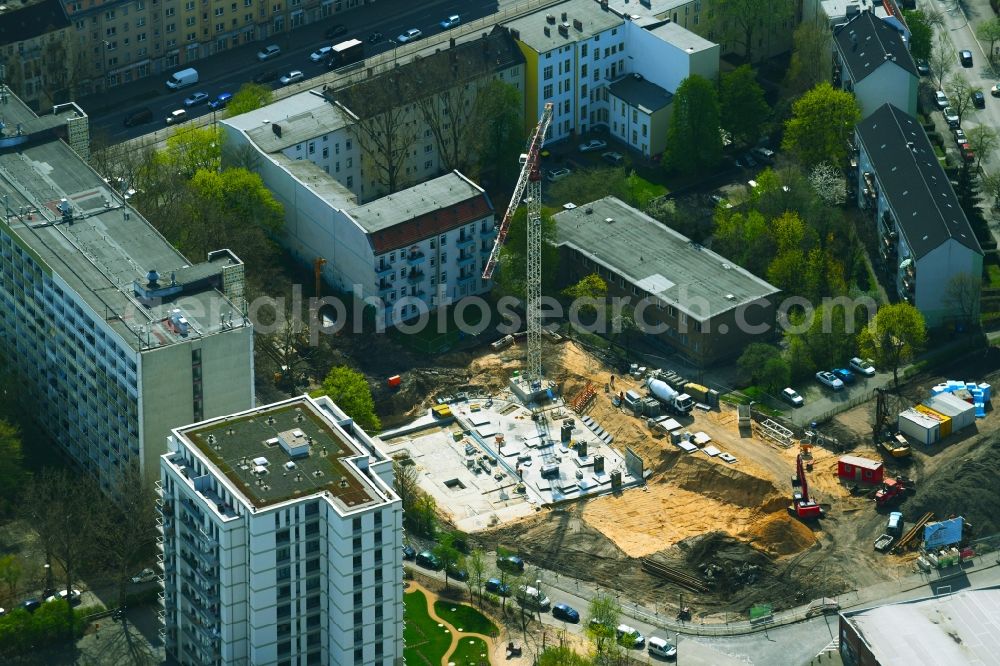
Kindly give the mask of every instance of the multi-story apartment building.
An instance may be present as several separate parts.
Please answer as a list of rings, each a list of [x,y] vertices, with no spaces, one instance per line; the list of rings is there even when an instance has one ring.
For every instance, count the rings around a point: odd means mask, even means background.
[[[324,666],[402,666],[403,658],[402,508],[393,488],[392,459],[330,399],[304,396],[172,430],[168,453],[161,458],[162,561],[164,572],[164,637],[168,654],[180,663],[201,666],[314,664]]]
[[[898,297],[913,304],[923,315],[929,327],[937,327],[976,318],[979,311],[979,293],[983,264],[983,251],[924,130],[916,119],[887,103],[864,119],[856,128],[855,182],[858,205],[874,218],[882,267],[891,276]]]
[[[17,8],[0,4],[0,63],[3,67],[0,80],[15,90],[21,91],[25,98],[41,100],[46,106],[61,98],[60,92],[68,86],[78,61],[78,54],[72,52],[71,27],[64,14],[59,0],[29,0]]]
[[[95,475],[107,489],[121,468],[137,462],[148,473],[157,474],[157,458],[164,452],[162,435],[173,426],[253,406],[253,330],[242,309],[243,265],[233,253],[220,249],[198,264],[182,256],[69,146],[85,151],[88,144],[87,116],[74,105],[57,106],[52,115],[37,117],[14,95],[3,89],[5,130],[0,135],[0,200],[5,214],[0,223],[0,355],[19,380],[19,394],[29,401],[34,418],[79,466]]]
[[[647,340],[661,342],[697,366],[703,367],[737,357],[748,343],[769,341],[775,334],[777,288],[614,197],[607,197],[553,215],[557,226],[557,244],[560,250],[560,273],[565,282],[571,284],[590,274],[598,274],[608,285],[608,296],[627,299],[623,307],[633,314],[639,331],[647,335]]]
[[[719,46],[665,20],[646,17],[626,18],[603,5],[585,0],[569,0],[558,5],[505,23],[525,57],[525,124],[533,127],[546,103],[553,103],[553,118],[547,139],[553,141],[585,133],[597,125],[603,125],[645,155],[652,154],[651,135],[642,136],[640,113],[646,117],[647,133],[658,116],[668,118],[669,114],[655,113],[669,105],[670,97],[682,80],[696,73],[713,81],[718,77]],[[635,84],[619,85],[618,97],[610,87],[623,79],[637,80],[635,74],[647,83],[641,91],[633,91]],[[650,98],[661,100],[654,108],[643,102]]]
[[[837,87],[854,93],[862,110],[862,117],[866,117],[885,104],[890,103],[912,116],[917,113],[917,93],[919,76],[915,64],[903,35],[895,28],[869,11],[862,11],[849,21],[834,30],[833,84]]]
[[[160,76],[214,54],[259,40],[280,38],[303,26],[364,5],[366,0],[44,0],[22,8],[0,10],[0,61],[8,66],[10,83],[27,102],[37,106],[90,94],[150,76]]]

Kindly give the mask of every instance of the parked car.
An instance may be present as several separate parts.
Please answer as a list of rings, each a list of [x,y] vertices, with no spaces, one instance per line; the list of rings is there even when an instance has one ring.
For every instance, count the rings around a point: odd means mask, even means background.
[[[728,209],[734,207],[731,203],[719,194],[710,194],[710,199],[715,206],[717,207],[721,206]]]
[[[635,628],[625,624],[620,624],[616,629],[616,636],[619,643],[629,648],[642,649],[645,645],[645,637]]]
[[[416,564],[422,567],[437,571],[442,568],[439,558],[435,554],[430,551],[421,551],[416,557]]]
[[[498,568],[510,571],[523,572],[524,570],[524,563],[523,559],[517,556],[512,555],[504,557],[497,557],[496,564]]]
[[[963,67],[973,67],[973,54],[971,50],[961,50],[959,53],[960,62]]]
[[[579,622],[580,618],[579,612],[565,603],[557,603],[552,608],[552,614],[556,619],[560,619],[574,624]]]
[[[546,178],[551,182],[556,182],[570,175],[571,171],[567,168],[557,168],[548,171]]]
[[[264,61],[272,58],[280,54],[282,49],[277,45],[273,44],[263,47],[257,54],[257,59],[260,61]]]
[[[990,92],[992,96],[996,97],[1000,97],[1000,83],[996,83],[991,87]]]
[[[579,152],[591,152],[603,149],[607,146],[605,141],[598,139],[592,139],[587,142],[579,145]]]
[[[348,29],[345,25],[339,24],[335,24],[329,28],[324,32],[324,36],[327,40],[347,33]]]
[[[323,46],[318,49],[310,54],[310,60],[313,62],[319,62],[325,59],[329,54],[332,50],[332,46]]]
[[[826,371],[820,371],[815,374],[817,381],[834,390],[842,390],[844,387],[843,381],[835,376],[832,372]]]
[[[850,368],[858,373],[867,377],[873,377],[876,373],[875,368],[867,361],[858,357],[850,359],[849,364]]]
[[[856,378],[851,371],[845,368],[836,368],[832,370],[833,374],[845,384],[851,384],[855,382]]]
[[[981,90],[977,90],[972,93],[972,99],[973,105],[977,108],[985,108],[985,98],[984,94]]]
[[[187,120],[187,111],[183,109],[179,109],[171,112],[165,119],[165,123],[168,125],[178,124],[186,120]]]
[[[928,76],[930,73],[930,68],[928,60],[917,60],[916,64],[917,68],[918,74],[922,76]]]
[[[130,583],[135,584],[150,582],[156,579],[156,574],[152,568],[145,568],[131,578],[130,579]]]
[[[804,403],[803,399],[794,389],[787,387],[781,391],[781,397],[795,407],[801,407]]]
[[[602,159],[610,164],[615,165],[619,165],[623,163],[624,159],[622,154],[614,151],[608,151],[601,154]]]
[[[517,588],[515,597],[519,604],[526,608],[541,611],[549,611],[551,604],[550,599],[540,590],[534,587],[526,585],[522,585]]]
[[[775,155],[774,151],[766,147],[758,147],[754,148],[752,152],[755,157],[763,161],[772,161]]]
[[[184,100],[185,107],[190,107],[202,104],[209,100],[209,95],[204,92],[194,92]]]
[[[456,14],[457,15],[450,15],[444,20],[440,22],[440,26],[442,30],[446,30],[454,27],[460,24],[460,16]]]
[[[304,80],[304,73],[298,70],[293,70],[284,75],[282,75],[279,79],[280,84],[283,86],[296,82]]]
[[[486,581],[485,586],[486,591],[501,596],[505,597],[509,595],[510,591],[509,585],[504,584],[498,578],[491,578]]]
[[[400,43],[405,43],[419,39],[422,35],[422,31],[416,28],[412,28],[397,36],[396,41]]]
[[[956,143],[960,144],[968,142],[968,140],[963,129],[959,127],[958,128],[954,128],[953,132]]]
[[[213,110],[220,110],[226,107],[229,102],[232,98],[233,94],[228,92],[224,92],[219,94],[216,98],[208,103],[209,108]]]
[[[447,568],[447,573],[450,578],[461,582],[465,582],[470,578],[467,570],[459,568],[454,564],[450,564]]]
[[[960,117],[956,111],[952,107],[948,106],[943,109],[943,114],[945,119],[949,126],[953,128],[959,126],[960,122]]]
[[[941,90],[937,90],[935,93],[935,100],[936,104],[940,109],[944,109],[950,105],[947,95]]]
[[[656,656],[668,659],[676,659],[677,651],[676,647],[664,639],[654,636],[649,638],[648,643],[648,650],[650,655]]]
[[[743,168],[746,166],[745,161],[742,157],[735,157],[734,162],[735,166],[739,168]]]
[[[150,122],[153,118],[152,110],[148,108],[143,108],[130,114],[125,117],[123,123],[125,127],[132,127]]]
[[[57,594],[49,596],[45,599],[46,603],[57,600],[61,600],[68,601],[70,605],[75,606],[81,604],[81,591],[74,589],[68,591],[64,589],[59,591]]]
[[[404,560],[411,560],[415,559],[416,555],[416,550],[412,546],[408,544],[404,544],[402,549],[403,555]]]
[[[27,612],[32,613],[36,611],[40,607],[42,603],[39,599],[35,598],[30,598],[21,602],[20,607]]]
[[[961,154],[964,161],[971,163],[976,159],[974,151],[969,143],[959,144],[959,150]]]

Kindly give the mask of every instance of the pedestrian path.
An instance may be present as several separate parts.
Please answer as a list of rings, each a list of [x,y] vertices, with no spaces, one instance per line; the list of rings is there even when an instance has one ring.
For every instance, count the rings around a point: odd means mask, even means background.
[[[409,580],[407,591],[418,590],[424,594],[427,604],[427,610],[430,617],[435,621],[449,629],[451,636],[451,643],[441,662],[441,666],[448,666],[452,663],[451,658],[459,646],[460,641],[465,638],[477,638],[485,642],[487,646],[487,653],[490,657],[490,663],[499,663],[497,655],[503,652],[499,644],[491,637],[483,634],[463,631],[463,627],[458,627],[438,615],[434,606],[435,602],[439,600],[449,603],[459,603],[441,597],[421,584]],[[495,619],[491,618],[496,623]]]

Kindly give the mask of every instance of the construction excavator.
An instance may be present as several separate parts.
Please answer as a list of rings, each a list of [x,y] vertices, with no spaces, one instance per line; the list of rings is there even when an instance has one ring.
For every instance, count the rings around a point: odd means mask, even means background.
[[[796,476],[792,478],[793,492],[792,496],[793,502],[788,508],[789,512],[802,520],[814,520],[823,517],[824,512],[821,506],[810,498],[802,453],[799,453],[796,460]]]
[[[910,445],[904,436],[891,426],[890,413],[887,397],[888,392],[881,388],[875,388],[876,404],[875,417],[873,425],[873,444],[890,456],[897,458],[903,458],[911,455]]]

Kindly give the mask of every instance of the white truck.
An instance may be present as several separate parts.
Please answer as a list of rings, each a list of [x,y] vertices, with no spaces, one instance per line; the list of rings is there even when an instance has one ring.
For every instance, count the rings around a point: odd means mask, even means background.
[[[176,90],[184,88],[198,83],[199,79],[199,75],[196,69],[192,68],[188,68],[174,73],[166,82],[166,87]]]
[[[650,378],[647,382],[647,386],[653,396],[666,406],[671,409],[680,414],[686,414],[690,412],[694,404],[693,398],[685,393],[680,393],[672,388],[665,382],[661,380]]]

